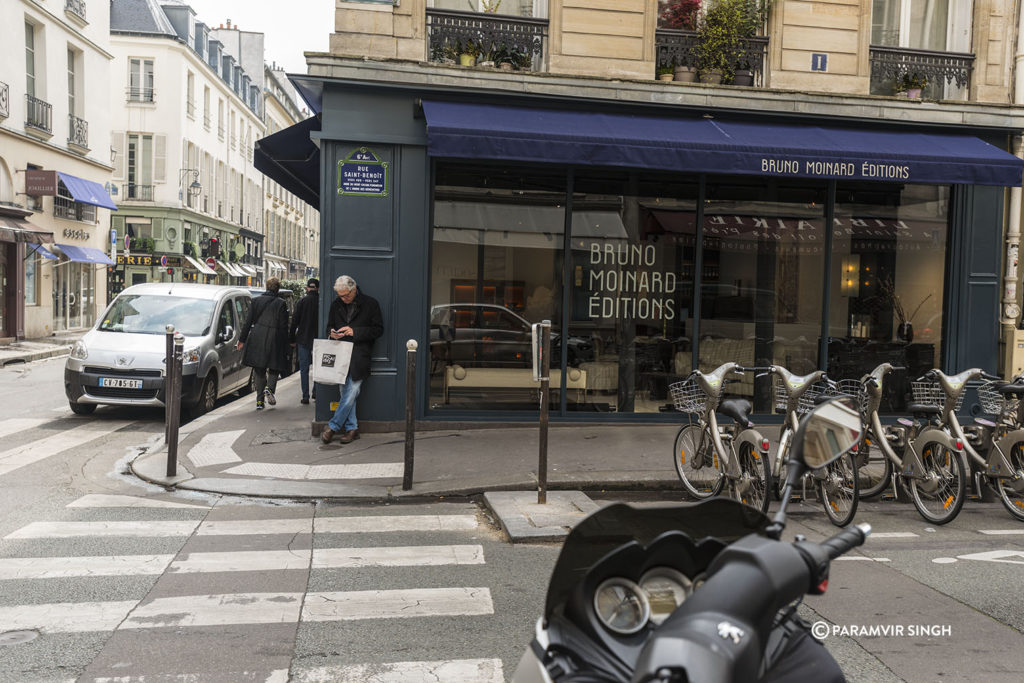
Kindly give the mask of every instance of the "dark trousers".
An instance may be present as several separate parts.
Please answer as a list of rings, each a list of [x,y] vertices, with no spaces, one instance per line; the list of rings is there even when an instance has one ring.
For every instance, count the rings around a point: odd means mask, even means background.
[[[257,401],[263,401],[264,389],[268,389],[272,393],[276,393],[276,389],[278,378],[278,371],[273,369],[261,368],[253,368],[254,381]]]
[[[309,383],[310,367],[312,363],[312,347],[302,344],[296,344],[300,375],[301,398],[305,399],[309,399]]]

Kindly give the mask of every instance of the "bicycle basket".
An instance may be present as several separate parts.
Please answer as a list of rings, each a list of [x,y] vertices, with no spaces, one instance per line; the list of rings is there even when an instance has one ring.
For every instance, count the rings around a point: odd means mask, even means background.
[[[812,385],[799,399],[797,411],[801,415],[811,411],[816,404],[818,397],[823,396],[841,396],[835,382],[822,380]],[[775,406],[777,410],[785,412],[788,406],[788,392],[784,382],[776,377],[775,386]]]
[[[707,398],[705,393],[698,383],[696,379],[692,378],[687,380],[669,385],[669,389],[670,395],[674,403],[676,410],[689,413],[703,413]]]
[[[978,387],[977,392],[980,406],[985,413],[996,415],[1001,415],[1016,411],[1017,407],[1017,399],[1012,396],[1001,394],[998,390],[999,382],[988,382]]]
[[[860,380],[852,379],[842,379],[837,382],[837,395],[848,396],[855,400],[862,415],[866,413],[868,400],[867,392]]]
[[[926,381],[912,381],[911,386],[914,402],[920,404],[940,407],[944,406],[946,398],[945,394],[938,382]],[[959,411],[963,402],[965,392],[961,391],[953,410]]]

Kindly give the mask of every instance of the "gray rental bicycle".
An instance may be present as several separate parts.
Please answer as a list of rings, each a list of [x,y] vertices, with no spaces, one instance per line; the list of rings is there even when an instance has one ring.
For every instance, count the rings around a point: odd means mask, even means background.
[[[689,414],[691,418],[678,431],[675,438],[673,458],[676,470],[687,493],[696,500],[717,496],[728,485],[728,494],[737,500],[767,512],[772,488],[772,481],[768,453],[771,444],[755,428],[749,417],[752,407],[749,400],[741,398],[723,399],[724,389],[734,376],[741,376],[748,370],[731,361],[706,374],[695,369],[684,381],[669,386],[676,409]],[[732,426],[719,425],[717,413],[732,419]]]

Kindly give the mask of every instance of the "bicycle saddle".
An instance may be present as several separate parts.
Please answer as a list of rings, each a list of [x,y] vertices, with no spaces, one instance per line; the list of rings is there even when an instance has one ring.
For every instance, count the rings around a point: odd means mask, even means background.
[[[803,376],[797,376],[781,366],[773,366],[780,377],[785,384],[790,395],[799,395],[812,384],[822,378],[827,373],[819,370]]]
[[[1018,397],[1024,395],[1024,384],[1012,383],[1006,383],[997,387],[997,391],[1001,394],[1006,395],[1012,395]]]
[[[914,403],[907,406],[906,411],[914,415],[937,415],[942,413],[942,407],[930,404],[924,404]]]
[[[750,420],[749,415],[752,409],[752,405],[749,400],[740,398],[731,398],[723,401],[715,411],[719,413],[731,418],[737,423],[746,428],[754,427],[754,423]]]

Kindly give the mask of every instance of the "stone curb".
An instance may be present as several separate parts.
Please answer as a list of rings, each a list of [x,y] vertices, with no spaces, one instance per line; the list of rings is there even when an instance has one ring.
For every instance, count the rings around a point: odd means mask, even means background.
[[[52,349],[25,352],[25,353],[4,357],[0,356],[0,368],[15,364],[20,364],[68,354],[74,346],[60,346]]]

